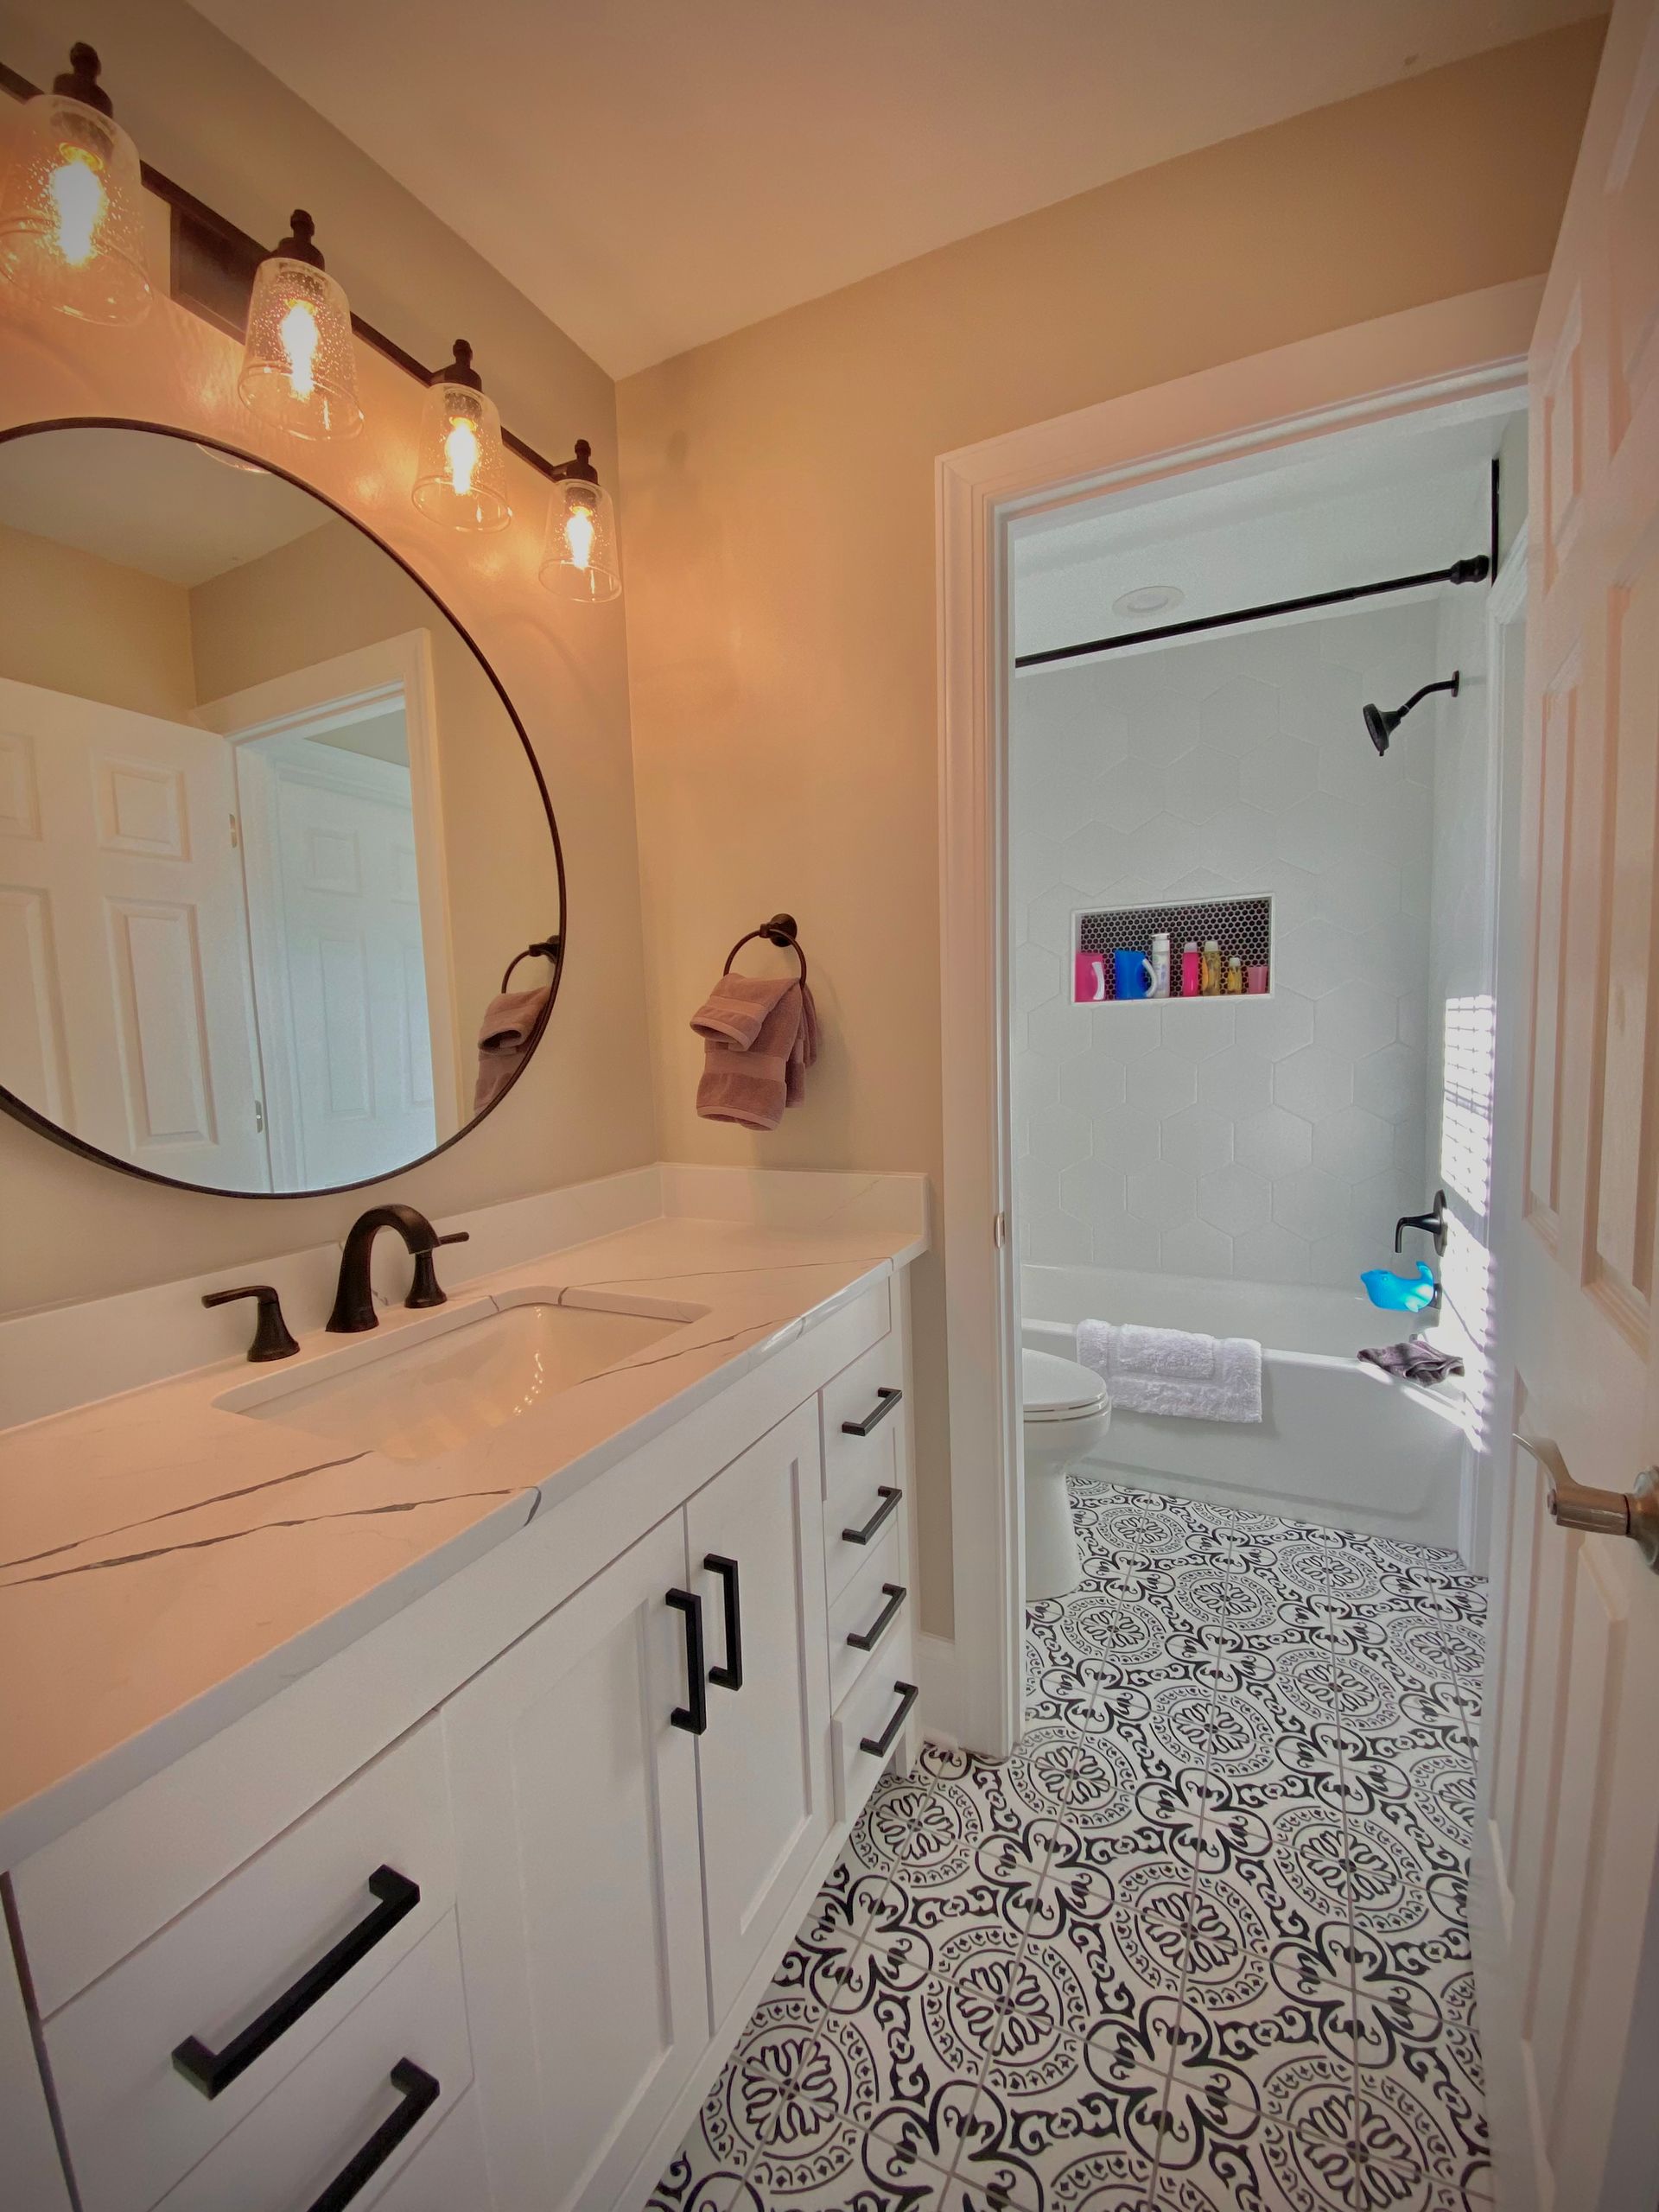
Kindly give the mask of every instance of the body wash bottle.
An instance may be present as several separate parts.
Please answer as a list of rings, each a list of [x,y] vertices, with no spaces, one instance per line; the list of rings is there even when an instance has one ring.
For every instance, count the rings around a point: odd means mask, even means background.
[[[1181,995],[1185,999],[1200,995],[1201,976],[1199,949],[1197,941],[1188,941],[1185,945],[1181,963]]]
[[[1243,965],[1241,957],[1235,955],[1230,957],[1227,963],[1224,988],[1228,995],[1242,994],[1243,988]]]
[[[1201,995],[1218,995],[1221,987],[1221,960],[1218,942],[1213,939],[1205,941],[1203,949],[1201,964]]]
[[[1160,999],[1169,999],[1171,982],[1171,943],[1167,932],[1159,931],[1153,937],[1151,959],[1154,977],[1148,996]]]

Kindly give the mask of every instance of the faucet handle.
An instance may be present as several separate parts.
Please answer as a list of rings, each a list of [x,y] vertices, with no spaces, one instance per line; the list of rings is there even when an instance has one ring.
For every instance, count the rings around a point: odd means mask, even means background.
[[[213,1307],[247,1297],[256,1300],[257,1307],[255,1333],[246,1357],[250,1362],[261,1363],[282,1359],[296,1354],[302,1349],[285,1324],[277,1291],[272,1286],[261,1284],[238,1287],[201,1295],[203,1307]]]
[[[413,1276],[410,1292],[404,1302],[407,1308],[423,1308],[440,1306],[448,1300],[436,1280],[432,1253],[439,1247],[469,1242],[469,1232],[459,1231],[435,1238],[433,1246],[413,1255]]]

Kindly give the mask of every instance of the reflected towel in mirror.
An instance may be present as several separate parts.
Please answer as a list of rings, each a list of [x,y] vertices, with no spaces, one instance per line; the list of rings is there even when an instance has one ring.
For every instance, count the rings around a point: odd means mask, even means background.
[[[479,1061],[474,1102],[474,1114],[480,1113],[498,1098],[518,1071],[545,1011],[550,996],[550,987],[543,985],[499,994],[488,1005],[478,1036]]]

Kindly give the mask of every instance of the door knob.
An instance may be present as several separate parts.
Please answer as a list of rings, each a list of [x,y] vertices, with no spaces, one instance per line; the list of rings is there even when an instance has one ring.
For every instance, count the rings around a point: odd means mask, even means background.
[[[1643,1470],[1630,1493],[1581,1485],[1570,1476],[1558,1446],[1550,1440],[1530,1437],[1516,1430],[1512,1440],[1541,1465],[1548,1483],[1548,1505],[1551,1516],[1560,1527],[1628,1537],[1637,1544],[1649,1569],[1659,1573],[1659,1466]]]

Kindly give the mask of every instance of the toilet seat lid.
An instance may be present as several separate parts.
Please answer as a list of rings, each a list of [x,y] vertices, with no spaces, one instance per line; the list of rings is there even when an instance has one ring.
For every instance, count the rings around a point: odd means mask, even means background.
[[[1031,1348],[1021,1348],[1021,1375],[1024,1417],[1027,1421],[1055,1421],[1081,1419],[1103,1412],[1110,1403],[1103,1378],[1073,1361]]]

